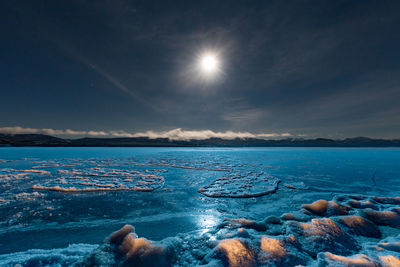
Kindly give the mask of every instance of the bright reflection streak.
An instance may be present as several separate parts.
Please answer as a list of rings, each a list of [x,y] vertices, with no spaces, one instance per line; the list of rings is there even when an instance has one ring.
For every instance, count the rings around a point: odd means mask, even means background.
[[[200,233],[201,235],[205,233],[214,228],[215,228],[215,226],[219,224],[219,218],[213,215],[202,215],[200,216],[196,216],[196,220],[197,224],[201,231]]]

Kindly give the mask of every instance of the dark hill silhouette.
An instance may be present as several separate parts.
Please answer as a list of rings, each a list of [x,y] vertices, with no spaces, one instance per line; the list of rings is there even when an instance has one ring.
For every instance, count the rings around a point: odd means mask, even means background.
[[[400,139],[374,139],[363,137],[348,138],[341,140],[328,139],[324,138],[308,139],[293,139],[293,138],[274,140],[268,140],[252,138],[239,139],[239,138],[230,140],[218,138],[211,138],[204,140],[191,140],[187,141],[177,140],[171,140],[164,138],[151,139],[146,137],[131,138],[127,137],[121,138],[93,138],[67,139],[59,138],[47,135],[37,134],[0,134],[0,146],[35,146],[52,147],[60,146],[71,147],[78,146],[95,147],[99,146],[104,147],[400,147]]]

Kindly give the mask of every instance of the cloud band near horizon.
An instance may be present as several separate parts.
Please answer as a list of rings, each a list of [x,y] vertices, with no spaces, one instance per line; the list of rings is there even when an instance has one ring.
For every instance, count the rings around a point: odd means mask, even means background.
[[[179,128],[166,131],[150,131],[131,133],[124,131],[79,131],[68,129],[62,130],[58,129],[42,128],[41,129],[35,128],[26,128],[18,126],[12,127],[0,127],[0,133],[7,134],[41,134],[59,136],[79,136],[102,137],[148,137],[149,139],[164,138],[171,140],[203,140],[211,138],[232,139],[238,138],[242,139],[249,138],[257,138],[266,139],[270,138],[293,137],[294,135],[287,133],[262,133],[240,132],[229,131],[221,132],[215,132],[211,130],[183,130]],[[295,135],[299,137],[304,135]]]

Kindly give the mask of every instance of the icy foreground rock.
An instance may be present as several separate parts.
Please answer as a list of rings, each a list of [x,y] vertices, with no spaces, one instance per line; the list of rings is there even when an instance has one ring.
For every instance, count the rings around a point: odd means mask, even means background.
[[[400,228],[397,222],[400,215],[397,198],[388,198],[378,201],[371,197],[342,195],[326,202],[321,200],[302,207],[303,217],[299,215],[277,217],[273,216],[257,221],[242,218],[236,219],[226,219],[212,230],[200,235],[193,233],[181,234],[158,241],[152,241],[137,236],[133,226],[126,225],[106,238],[101,246],[87,245],[72,245],[66,249],[38,250],[9,254],[0,256],[0,266],[13,266],[17,264],[25,266],[172,266],[332,266],[400,266]],[[373,204],[376,209],[354,207],[354,201]],[[329,213],[329,204],[335,211]],[[345,211],[347,215],[341,214]]]

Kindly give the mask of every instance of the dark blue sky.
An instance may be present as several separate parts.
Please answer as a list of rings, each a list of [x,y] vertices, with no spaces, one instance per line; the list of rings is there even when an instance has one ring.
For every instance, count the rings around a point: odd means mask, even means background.
[[[356,136],[400,138],[400,1],[147,1],[70,1],[0,1],[0,91],[0,128],[7,132],[34,132],[41,128],[82,131],[121,131],[132,133],[148,131],[164,131],[172,129],[226,131],[298,136],[338,138]],[[217,52],[221,63],[221,74],[212,82],[206,82],[198,78],[192,67],[198,55],[205,51]],[[33,129],[10,128],[16,126]],[[70,132],[77,135],[87,134]]]

